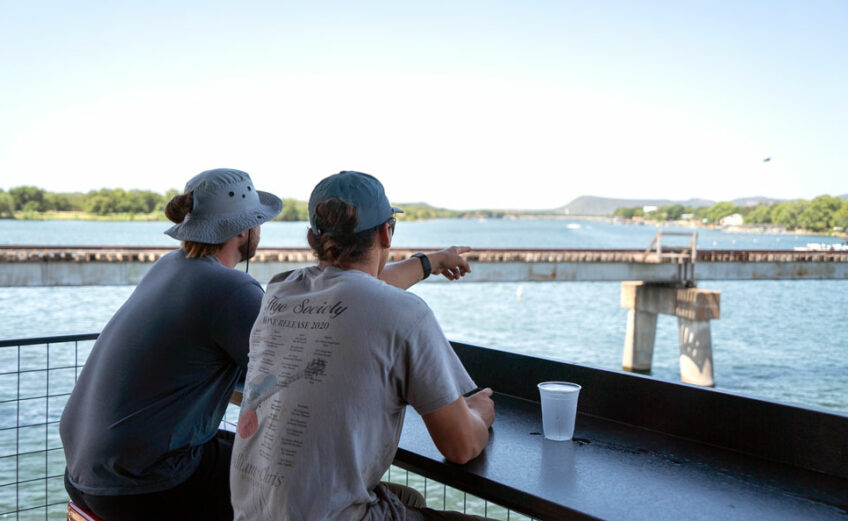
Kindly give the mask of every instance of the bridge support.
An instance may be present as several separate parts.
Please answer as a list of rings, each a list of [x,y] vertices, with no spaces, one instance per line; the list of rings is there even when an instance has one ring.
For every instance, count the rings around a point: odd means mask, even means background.
[[[658,313],[678,316],[681,382],[714,387],[714,381],[710,325],[710,320],[720,318],[720,291],[688,288],[635,281],[624,281],[621,287],[621,306],[629,310],[622,366],[625,371],[649,373],[651,369]]]

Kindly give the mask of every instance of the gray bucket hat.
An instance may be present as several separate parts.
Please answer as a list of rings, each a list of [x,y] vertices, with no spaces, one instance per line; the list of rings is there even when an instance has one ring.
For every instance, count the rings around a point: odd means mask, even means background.
[[[178,240],[214,244],[220,244],[244,231],[270,220],[280,213],[283,207],[283,201],[273,194],[256,190],[248,174],[242,171],[233,169],[214,169],[202,172],[189,180],[185,187],[185,193],[193,192],[193,208],[186,216],[182,222],[171,227],[164,233]]]
[[[311,229],[318,235],[324,232],[333,233],[332,229],[318,227],[315,214],[315,209],[319,203],[332,198],[339,198],[354,206],[358,213],[358,223],[354,230],[355,233],[373,228],[387,221],[395,213],[404,213],[401,209],[391,206],[385,194],[384,189],[379,180],[369,174],[353,171],[343,171],[323,179],[312,191],[308,205],[308,210]]]

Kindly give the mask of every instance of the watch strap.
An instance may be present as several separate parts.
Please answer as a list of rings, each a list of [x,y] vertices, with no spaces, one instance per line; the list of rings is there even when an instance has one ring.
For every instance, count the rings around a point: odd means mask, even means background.
[[[422,280],[428,278],[431,273],[431,264],[428,257],[423,253],[418,252],[412,255],[413,257],[417,257],[421,263],[424,275]]]

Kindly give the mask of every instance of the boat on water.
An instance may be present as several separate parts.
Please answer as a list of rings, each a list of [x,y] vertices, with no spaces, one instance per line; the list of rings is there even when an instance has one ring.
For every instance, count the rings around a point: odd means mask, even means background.
[[[842,243],[808,243],[804,246],[797,246],[793,249],[796,251],[829,251],[848,252],[848,242],[844,242]]]

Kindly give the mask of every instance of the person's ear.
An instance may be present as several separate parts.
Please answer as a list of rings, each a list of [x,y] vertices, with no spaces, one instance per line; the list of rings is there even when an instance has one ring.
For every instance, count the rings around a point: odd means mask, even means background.
[[[319,245],[320,245],[320,241],[317,236],[315,236],[311,229],[308,229],[306,233],[307,242],[312,249],[318,249]]]
[[[390,223],[386,222],[378,228],[378,232],[381,248],[390,248],[393,235]]]

